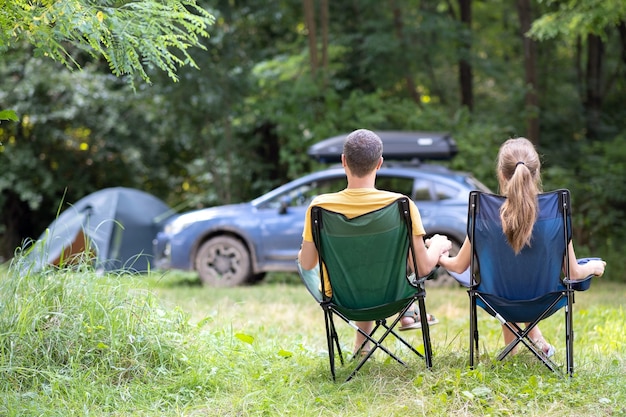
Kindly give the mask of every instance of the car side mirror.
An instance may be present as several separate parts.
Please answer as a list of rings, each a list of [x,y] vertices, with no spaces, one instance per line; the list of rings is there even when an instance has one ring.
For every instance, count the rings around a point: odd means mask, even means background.
[[[288,197],[283,197],[280,202],[279,213],[280,214],[282,215],[287,214],[288,208],[289,207],[291,203],[291,199]]]

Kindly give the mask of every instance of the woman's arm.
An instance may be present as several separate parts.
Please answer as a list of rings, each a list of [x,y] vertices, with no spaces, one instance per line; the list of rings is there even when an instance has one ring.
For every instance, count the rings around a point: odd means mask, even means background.
[[[603,275],[605,269],[606,263],[605,261],[597,260],[591,260],[584,264],[578,264],[572,242],[570,242],[568,246],[569,258],[570,276],[569,278],[573,280],[581,279],[585,278],[590,275],[601,276]]]
[[[439,259],[439,264],[444,268],[451,272],[459,273],[463,273],[470,265],[471,257],[471,244],[467,237],[464,242],[457,255],[453,257],[449,257],[449,255],[446,251]]]

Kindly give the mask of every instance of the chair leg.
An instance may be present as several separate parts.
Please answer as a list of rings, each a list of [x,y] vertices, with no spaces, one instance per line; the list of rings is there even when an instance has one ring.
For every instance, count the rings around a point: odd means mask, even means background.
[[[341,365],[343,366],[344,364],[343,352],[342,352],[337,334],[332,316],[330,314],[331,333],[333,341],[334,341],[336,350],[340,360]]]
[[[365,336],[366,340],[361,347],[368,341],[373,344],[372,348],[360,361],[347,378],[346,382],[352,379],[354,375],[358,372],[367,361],[374,354],[375,350],[379,348],[392,358],[405,367],[408,365],[382,344],[389,334],[394,334],[401,341],[417,354],[420,355],[413,347],[393,331],[393,327],[399,322],[401,317],[399,315],[390,326],[387,325],[385,320],[379,320],[369,334],[367,334],[354,325],[355,329]],[[376,339],[373,336],[374,334],[381,326],[385,331],[380,338]]]
[[[574,354],[573,349],[574,341],[573,318],[573,298],[574,296],[573,291],[569,290],[567,296],[567,305],[565,308],[566,332],[566,359],[567,373],[570,378],[573,377],[574,369]]]
[[[361,359],[347,378],[346,381],[351,380],[378,348],[402,365],[407,366],[405,362],[388,349],[383,343],[389,334],[393,334],[395,337],[416,354],[426,359],[426,364],[429,369],[432,367],[432,347],[430,341],[429,329],[427,319],[424,296],[413,298],[407,309],[415,302],[417,302],[421,318],[425,354],[423,355],[410,344],[400,335],[394,331],[395,326],[400,322],[403,314],[398,314],[390,326],[385,320],[378,320],[370,333],[365,332],[340,312],[329,307],[330,308],[324,310],[325,316],[328,349],[331,372],[334,381],[336,380],[335,365],[335,348],[340,357],[342,365],[344,361],[334,324],[333,317],[335,315],[344,321],[356,331],[360,333],[365,339],[362,345],[356,349],[357,351],[363,348],[368,341],[374,346]],[[374,334],[382,327],[385,331],[379,338],[374,338]]]
[[[470,301],[470,356],[469,361],[470,369],[474,369],[475,365],[475,360],[479,353],[479,335],[477,325],[477,314],[476,299],[474,294],[470,291],[469,293]]]
[[[418,297],[418,306],[420,314],[421,326],[424,349],[424,357],[427,369],[432,369],[432,347],[430,337],[429,327],[424,298],[424,295]]]
[[[334,352],[334,338],[337,338],[336,333],[334,333],[334,326],[332,320],[331,313],[328,311],[324,311],[325,325],[326,329],[327,345],[329,358],[329,362],[331,374],[334,382],[336,379],[335,369]]]

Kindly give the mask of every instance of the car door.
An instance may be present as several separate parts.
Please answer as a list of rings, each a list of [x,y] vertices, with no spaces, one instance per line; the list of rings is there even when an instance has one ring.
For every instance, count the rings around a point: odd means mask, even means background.
[[[313,179],[309,182],[297,185],[266,202],[258,207],[258,214],[261,226],[262,243],[257,253],[258,262],[266,265],[264,269],[279,270],[286,270],[295,269],[295,260],[301,244],[306,211],[314,197],[320,194],[340,191],[347,186],[345,175],[339,174],[334,174],[330,176]]]

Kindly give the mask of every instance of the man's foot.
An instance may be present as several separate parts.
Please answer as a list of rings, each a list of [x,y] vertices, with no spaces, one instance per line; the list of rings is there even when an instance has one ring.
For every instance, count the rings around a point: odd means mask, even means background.
[[[370,349],[368,348],[364,348],[360,349],[357,349],[354,353],[353,351],[352,358],[354,360],[363,358],[368,355],[369,355],[370,351]]]
[[[411,306],[413,307],[406,311],[401,319],[401,326],[398,330],[403,331],[414,329],[421,329],[421,320],[418,312],[416,306]],[[427,318],[429,326],[436,324],[440,321],[434,316],[428,313]]]

